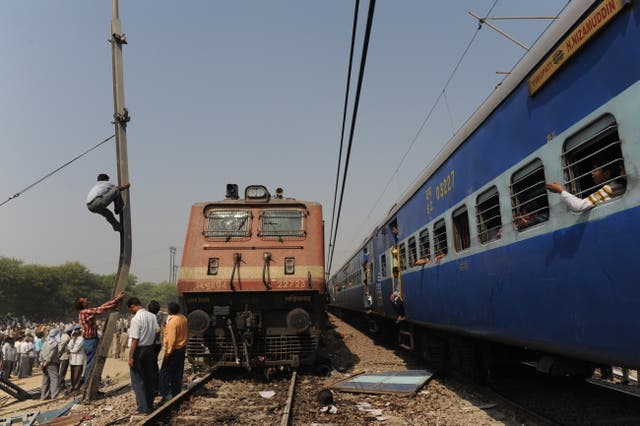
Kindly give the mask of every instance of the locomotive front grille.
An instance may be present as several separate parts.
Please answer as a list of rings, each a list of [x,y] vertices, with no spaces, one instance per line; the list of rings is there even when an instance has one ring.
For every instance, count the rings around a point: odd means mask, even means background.
[[[301,360],[311,357],[315,352],[318,345],[318,335],[302,335],[266,336],[257,336],[253,345],[249,349],[249,364],[262,363],[286,363],[292,360],[294,356]],[[194,358],[205,358],[217,364],[228,365],[237,365],[236,358],[236,351],[230,336],[209,336],[190,336],[187,346],[187,355]],[[246,364],[247,360],[243,348],[241,339],[236,339],[237,345],[237,358],[241,364]]]

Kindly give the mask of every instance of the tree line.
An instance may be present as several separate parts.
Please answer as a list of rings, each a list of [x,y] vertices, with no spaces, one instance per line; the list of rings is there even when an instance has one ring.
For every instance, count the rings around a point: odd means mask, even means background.
[[[74,321],[77,317],[77,312],[72,305],[77,297],[88,297],[91,306],[98,306],[111,298],[115,282],[115,274],[102,275],[93,273],[79,262],[70,262],[60,265],[52,266],[32,264],[26,264],[19,259],[0,257],[0,316],[10,315],[14,317],[24,316],[34,322],[51,321]],[[130,275],[125,292],[127,297],[136,296],[146,305],[150,300],[157,300],[165,310],[167,303],[178,299],[175,284],[164,282],[159,283],[145,282],[139,283],[136,276]],[[121,310],[125,313],[126,307],[121,305]]]

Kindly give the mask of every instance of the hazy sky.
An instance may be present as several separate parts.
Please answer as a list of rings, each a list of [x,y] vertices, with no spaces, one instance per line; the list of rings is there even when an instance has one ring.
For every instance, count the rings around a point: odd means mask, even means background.
[[[177,246],[180,260],[190,207],[194,202],[224,199],[225,183],[265,184],[271,191],[281,185],[289,197],[322,202],[329,232],[354,2],[345,0],[303,1],[210,1],[121,0],[121,22],[129,42],[124,51],[126,104],[132,117],[128,132],[133,238],[132,273],[144,281],[168,280],[169,246]],[[334,270],[359,243],[502,78],[496,71],[509,71],[521,57],[524,50],[484,26],[446,92],[446,102],[441,102],[397,174],[393,174],[478,24],[467,12],[485,15],[494,0],[418,1],[378,0],[376,8],[334,264]],[[0,202],[111,134],[113,107],[109,31],[111,0],[5,0],[0,18],[0,100]],[[116,272],[119,247],[118,236],[101,216],[87,212],[85,197],[100,171],[116,177],[115,143],[110,142],[0,208],[0,255],[46,265],[78,260],[97,273]],[[566,0],[500,0],[492,16],[555,15],[566,5]],[[549,21],[497,21],[497,25],[531,46]],[[358,44],[360,46],[369,2],[361,1]],[[393,181],[375,208],[374,204],[393,175]]]

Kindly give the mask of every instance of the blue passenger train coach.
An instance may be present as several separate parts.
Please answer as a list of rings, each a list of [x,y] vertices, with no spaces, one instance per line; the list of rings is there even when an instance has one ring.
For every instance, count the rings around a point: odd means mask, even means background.
[[[416,350],[433,361],[450,363],[477,371],[501,358],[537,360],[539,369],[558,374],[590,375],[597,364],[640,368],[640,340],[636,338],[640,289],[637,279],[640,199],[640,2],[619,0],[580,0],[571,2],[508,76],[471,117],[367,239],[329,281],[332,308],[342,313],[367,319],[373,327],[397,332],[401,345]],[[545,182],[559,181],[569,193],[585,199],[606,184],[614,190],[587,210],[574,213],[562,200],[565,196],[546,190]],[[606,181],[596,181],[594,170],[607,171]]]

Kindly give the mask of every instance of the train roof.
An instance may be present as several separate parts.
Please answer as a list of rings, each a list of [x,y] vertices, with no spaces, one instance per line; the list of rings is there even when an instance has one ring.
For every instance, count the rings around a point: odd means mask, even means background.
[[[208,206],[213,206],[230,207],[234,206],[259,207],[272,206],[289,207],[302,206],[306,207],[315,206],[320,206],[319,202],[299,200],[292,198],[270,198],[269,200],[263,201],[249,201],[245,199],[228,199],[217,201],[200,202],[193,204],[193,207],[197,207],[204,208]]]
[[[455,136],[450,139],[399,200],[395,204],[376,229],[388,222],[397,212],[424,184],[444,163],[483,123],[494,111],[525,79],[530,73],[547,55],[552,49],[574,25],[582,15],[600,0],[571,1],[563,10],[558,17],[514,67],[510,73],[469,118]]]

